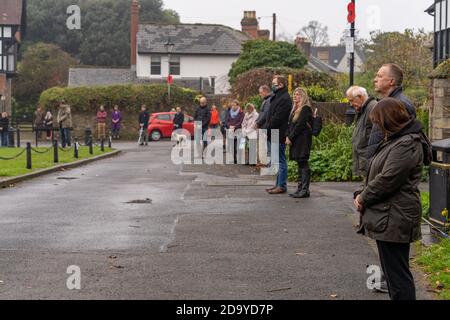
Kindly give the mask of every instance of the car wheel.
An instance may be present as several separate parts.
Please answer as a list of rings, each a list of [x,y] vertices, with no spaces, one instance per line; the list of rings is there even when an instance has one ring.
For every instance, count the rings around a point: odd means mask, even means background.
[[[162,136],[161,137],[161,132],[157,130],[153,130],[155,131],[152,131],[150,136],[152,141],[160,141]]]

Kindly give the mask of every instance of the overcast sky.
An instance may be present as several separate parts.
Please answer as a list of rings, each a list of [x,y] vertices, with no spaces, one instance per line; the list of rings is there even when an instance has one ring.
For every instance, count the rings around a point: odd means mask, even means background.
[[[243,11],[256,11],[257,16],[260,17],[260,29],[272,29],[272,14],[276,12],[278,16],[277,33],[282,33],[294,37],[300,28],[312,20],[316,20],[329,27],[329,35],[331,44],[338,43],[343,31],[349,27],[346,20],[348,0],[218,0],[164,0],[165,7],[177,11],[180,15],[182,23],[210,23],[221,24],[240,29],[240,22],[243,16]],[[360,36],[367,39],[371,31],[379,29],[386,31],[402,31],[406,28],[412,28],[416,29],[423,28],[427,31],[433,31],[433,18],[423,11],[435,1],[429,0],[357,0],[357,27],[360,31]]]

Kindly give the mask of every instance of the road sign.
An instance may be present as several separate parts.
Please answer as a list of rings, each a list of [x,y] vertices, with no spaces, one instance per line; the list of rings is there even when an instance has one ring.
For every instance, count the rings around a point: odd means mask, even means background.
[[[352,37],[347,37],[346,39],[345,37],[346,53],[353,53],[355,52],[354,43],[354,38]]]

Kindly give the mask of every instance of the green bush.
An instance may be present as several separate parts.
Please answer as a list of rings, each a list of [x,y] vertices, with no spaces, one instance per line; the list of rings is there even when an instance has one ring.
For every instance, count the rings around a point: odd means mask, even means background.
[[[306,88],[307,91],[309,96],[313,101],[318,102],[340,102],[344,97],[342,93],[335,89],[326,88],[322,87],[319,85],[313,85]]]
[[[69,87],[65,88],[57,87],[51,88],[43,92],[40,97],[40,104],[46,109],[53,109],[57,107],[61,99],[65,99],[74,111],[94,111],[102,104],[108,107],[119,105],[122,110],[133,111],[139,108],[142,104],[146,104],[150,112],[165,111],[172,106],[180,105],[184,108],[193,107],[195,103],[195,99],[198,94],[196,91],[175,86],[171,88],[171,96],[170,103],[168,97],[167,86],[162,84],[140,85],[130,85],[97,86],[91,87]]]
[[[256,108],[259,113],[260,109],[260,108],[262,104],[263,100],[259,95],[254,95],[256,96],[249,97],[245,105],[242,105],[245,107],[246,104],[249,103],[253,104]]]
[[[450,78],[450,58],[444,61],[435,68],[431,73],[429,77],[433,79],[446,79]]]
[[[338,84],[336,80],[328,74],[316,72],[304,69],[295,69],[282,67],[278,68],[265,67],[253,69],[238,76],[232,87],[232,95],[242,100],[246,100],[258,93],[259,87],[263,85],[271,85],[272,81],[274,75],[282,75],[286,77],[289,75],[293,75],[293,88],[300,87],[309,87],[317,85],[328,90],[337,90]]]
[[[430,196],[429,192],[421,192],[422,214],[427,220],[429,216],[430,204]]]
[[[352,175],[352,135],[354,127],[348,127],[342,124],[330,124],[325,125],[319,137],[314,137],[313,146],[310,158],[310,165],[312,172],[312,181],[319,182],[331,181],[336,182],[357,180]],[[297,181],[297,168],[296,163],[291,161],[289,164],[289,181]]]

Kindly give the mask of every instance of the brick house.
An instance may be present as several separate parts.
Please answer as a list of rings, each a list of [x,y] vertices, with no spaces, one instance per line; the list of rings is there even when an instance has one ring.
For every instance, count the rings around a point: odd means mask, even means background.
[[[25,33],[26,27],[26,0],[1,0],[0,13],[0,105],[1,111],[5,111],[11,114],[11,92],[12,80],[16,73],[17,69],[17,58],[19,45]]]

